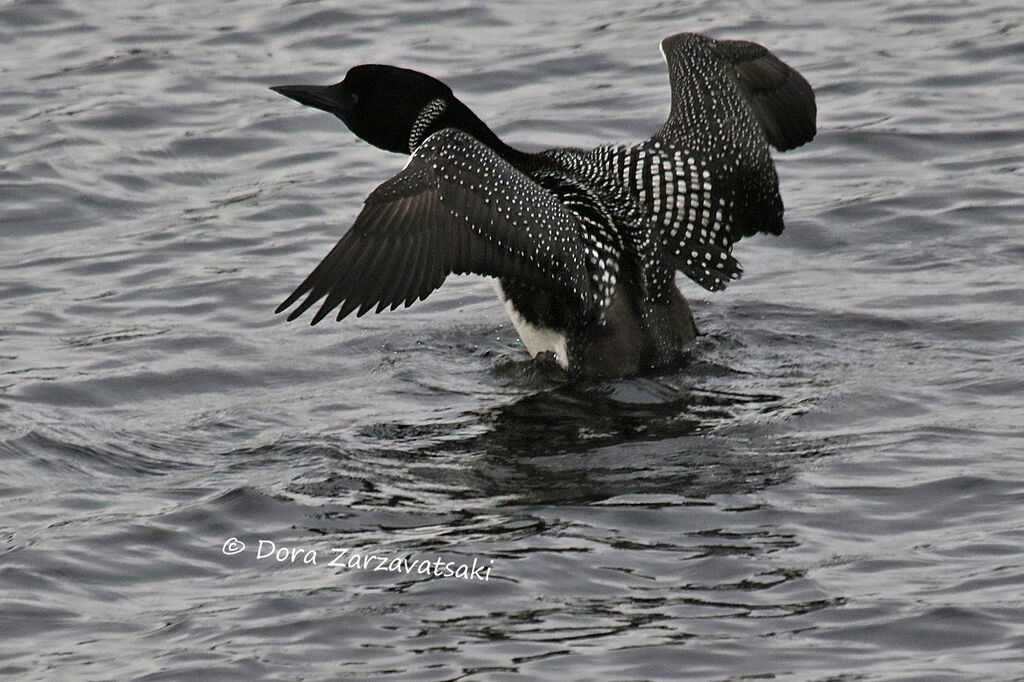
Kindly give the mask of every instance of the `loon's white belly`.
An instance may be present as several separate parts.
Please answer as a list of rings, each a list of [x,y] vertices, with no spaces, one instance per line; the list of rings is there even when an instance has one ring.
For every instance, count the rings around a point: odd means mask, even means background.
[[[568,369],[568,355],[565,335],[553,330],[535,326],[526,321],[509,299],[505,295],[499,280],[495,278],[489,278],[492,285],[503,304],[516,330],[531,356],[535,356],[539,353],[546,352],[552,352],[556,361],[563,369]]]

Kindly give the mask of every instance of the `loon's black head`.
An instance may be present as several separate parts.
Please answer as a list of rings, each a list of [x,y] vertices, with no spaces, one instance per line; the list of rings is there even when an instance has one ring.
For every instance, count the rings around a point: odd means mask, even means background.
[[[420,72],[388,65],[366,64],[351,68],[341,82],[328,86],[295,85],[272,87],[274,91],[307,105],[329,112],[341,119],[354,134],[377,147],[393,152],[409,154],[430,134],[447,127],[459,128],[499,151],[504,145],[465,105],[454,96],[450,88],[439,80]]]

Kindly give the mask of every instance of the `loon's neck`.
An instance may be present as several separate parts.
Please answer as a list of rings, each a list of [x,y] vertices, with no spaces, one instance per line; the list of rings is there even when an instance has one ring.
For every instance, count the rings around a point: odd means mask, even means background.
[[[521,169],[533,155],[514,148],[503,141],[468,107],[455,97],[449,105],[448,109],[439,121],[439,129],[446,127],[456,128],[471,135],[476,139],[487,146],[512,165]]]

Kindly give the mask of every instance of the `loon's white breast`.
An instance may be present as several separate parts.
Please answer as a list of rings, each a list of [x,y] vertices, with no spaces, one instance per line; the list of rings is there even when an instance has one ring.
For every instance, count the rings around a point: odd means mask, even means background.
[[[506,296],[500,282],[497,278],[488,278],[497,295],[504,305],[509,316],[521,339],[532,357],[544,352],[551,352],[559,366],[567,370],[569,366],[566,335],[560,332],[536,326],[528,322],[514,306],[510,299]]]

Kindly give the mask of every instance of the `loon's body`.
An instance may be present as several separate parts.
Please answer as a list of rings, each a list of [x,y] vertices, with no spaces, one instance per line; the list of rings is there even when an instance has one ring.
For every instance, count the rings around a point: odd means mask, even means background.
[[[782,233],[783,206],[768,145],[784,151],[813,139],[816,113],[813,92],[805,80],[759,44],[741,41],[716,41],[697,34],[677,34],[662,41],[673,97],[669,119],[655,135],[639,144],[582,149],[562,148],[527,154],[505,144],[441,82],[418,72],[381,65],[359,65],[335,86],[286,86],[273,89],[302,103],[334,113],[357,135],[380,148],[412,155],[405,169],[373,191],[352,228],[308,277],[278,308],[278,313],[305,297],[287,319],[292,320],[324,297],[313,324],[338,307],[337,319],[424,299],[452,273],[475,273],[496,278],[495,287],[531,355],[550,351],[561,366],[580,376],[621,376],[679,366],[685,347],[697,334],[690,308],[674,283],[677,269],[710,291],[720,289],[742,272],[730,249],[736,240],[759,232]]]

